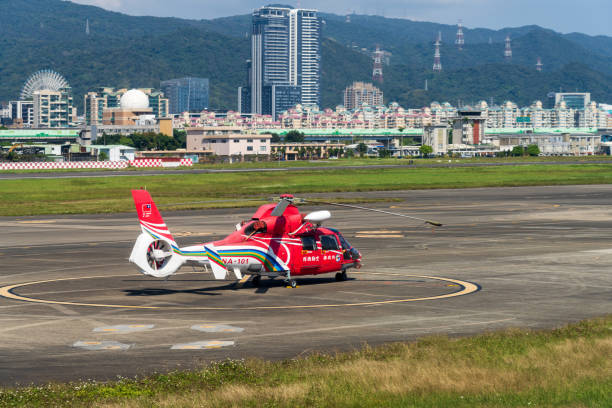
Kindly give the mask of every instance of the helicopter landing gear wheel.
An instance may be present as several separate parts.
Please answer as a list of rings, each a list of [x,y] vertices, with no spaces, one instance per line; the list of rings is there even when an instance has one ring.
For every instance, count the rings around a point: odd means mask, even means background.
[[[296,281],[292,279],[290,270],[289,269],[286,273],[285,284],[290,286],[291,288],[295,288],[297,287],[297,283]]]
[[[258,287],[260,286],[261,282],[261,275],[257,275],[253,277],[252,282],[253,286]]]
[[[348,280],[347,279],[347,275],[346,271],[344,271],[336,273],[335,278],[335,280],[339,282]]]

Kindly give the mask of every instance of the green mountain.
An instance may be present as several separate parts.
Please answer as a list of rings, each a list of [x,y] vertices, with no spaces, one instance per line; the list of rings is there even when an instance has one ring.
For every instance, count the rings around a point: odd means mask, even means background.
[[[466,47],[461,52],[451,43],[457,27],[445,25],[379,17],[353,15],[349,24],[343,16],[324,14],[322,50],[322,106],[331,107],[341,103],[343,89],[355,80],[371,80],[372,62],[368,52],[378,44],[392,53],[391,64],[385,67],[385,102],[396,101],[405,106],[422,106],[434,100],[467,102],[493,98],[498,102],[509,99],[521,104],[545,98],[547,92],[558,89],[591,91],[596,101],[612,101],[612,37],[593,37],[582,34],[562,35],[535,25],[501,30],[465,29]],[[0,100],[6,101],[17,98],[21,87],[29,75],[40,69],[50,68],[62,73],[73,87],[77,106],[81,108],[85,92],[100,86],[131,87],[158,87],[160,80],[189,75],[211,78],[211,107],[215,109],[236,109],[237,88],[246,82],[245,60],[249,57],[250,16],[245,15],[209,20],[189,20],[174,18],[135,17],[60,0],[0,0],[0,92]],[[442,57],[443,73],[432,73],[433,51],[432,40],[438,30],[443,33]],[[503,63],[503,38],[511,34],[514,53],[512,63]],[[545,64],[545,72],[537,72],[534,65],[538,56]],[[85,34],[85,21],[89,19],[90,35]],[[427,93],[423,90],[425,79],[429,85]]]

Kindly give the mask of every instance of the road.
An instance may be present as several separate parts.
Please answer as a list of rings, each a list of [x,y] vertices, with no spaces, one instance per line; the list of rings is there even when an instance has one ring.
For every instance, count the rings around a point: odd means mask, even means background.
[[[285,288],[281,281],[264,279],[260,288],[231,281],[214,281],[207,272],[187,269],[165,281],[142,276],[126,261],[138,232],[136,214],[25,217],[0,217],[1,293],[9,297],[0,297],[0,386],[83,379],[102,380],[196,367],[218,359],[257,357],[269,359],[291,358],[317,351],[347,350],[367,342],[374,345],[392,341],[408,341],[430,334],[467,335],[510,327],[549,328],[612,312],[612,186],[563,186],[483,189],[380,192],[367,195],[403,200],[372,204],[378,208],[420,216],[446,224],[435,230],[402,218],[333,207],[329,225],[336,227],[363,253],[365,267],[350,274],[347,282],[334,282],[333,275],[299,280],[297,289]],[[217,239],[230,232],[235,223],[252,215],[247,209],[165,213],[165,220],[182,246]]]

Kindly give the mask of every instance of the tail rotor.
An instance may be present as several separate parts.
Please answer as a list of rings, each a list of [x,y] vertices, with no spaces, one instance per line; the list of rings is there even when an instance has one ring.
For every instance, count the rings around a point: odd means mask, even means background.
[[[147,262],[151,268],[155,271],[162,269],[167,265],[170,260],[172,256],[172,249],[170,245],[167,241],[160,240],[156,240],[150,244],[147,250],[146,257],[147,255]]]

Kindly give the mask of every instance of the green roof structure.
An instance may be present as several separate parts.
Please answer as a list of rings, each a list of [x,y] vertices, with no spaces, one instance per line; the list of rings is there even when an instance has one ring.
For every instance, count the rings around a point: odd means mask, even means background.
[[[16,129],[0,130],[0,140],[27,140],[25,139],[34,140],[59,139],[65,140],[66,139],[78,139],[80,131],[77,129],[54,129],[50,128],[48,129]]]
[[[573,128],[536,128],[531,127],[527,128],[489,128],[485,129],[485,134],[524,134],[528,133],[539,134],[563,134],[567,133],[572,134],[582,134],[591,133],[596,134],[599,130],[596,128],[583,127]]]
[[[302,133],[306,136],[328,136],[332,138],[335,136],[346,137],[354,136],[355,137],[363,136],[367,137],[374,136],[395,136],[399,137],[404,136],[420,136],[424,133],[422,128],[406,128],[401,131],[396,128],[368,129],[354,128],[332,129],[323,129],[302,128],[298,129],[260,129],[257,131],[259,134],[274,133],[284,136],[291,131],[298,131]]]

